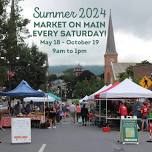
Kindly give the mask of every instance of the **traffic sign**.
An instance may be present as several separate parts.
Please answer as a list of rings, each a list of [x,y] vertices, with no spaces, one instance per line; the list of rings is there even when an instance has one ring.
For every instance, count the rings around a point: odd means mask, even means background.
[[[140,80],[139,84],[143,87],[148,89],[149,88],[152,86],[152,80],[146,76],[145,76]]]

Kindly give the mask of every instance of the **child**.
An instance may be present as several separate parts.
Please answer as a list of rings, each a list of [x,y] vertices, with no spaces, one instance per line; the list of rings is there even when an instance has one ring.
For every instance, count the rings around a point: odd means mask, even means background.
[[[91,110],[88,114],[89,124],[91,123],[89,122],[93,122],[94,115],[93,114]]]

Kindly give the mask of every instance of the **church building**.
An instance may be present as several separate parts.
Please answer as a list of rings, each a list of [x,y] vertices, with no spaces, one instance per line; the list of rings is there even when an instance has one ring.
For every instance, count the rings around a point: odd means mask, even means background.
[[[111,11],[110,14],[109,19],[108,32],[107,39],[106,50],[104,56],[104,80],[105,84],[109,84],[114,82],[117,81],[118,81],[119,75],[121,73],[126,71],[127,67],[136,65],[136,63],[118,63],[118,54],[116,50],[114,35],[114,32],[112,22]]]

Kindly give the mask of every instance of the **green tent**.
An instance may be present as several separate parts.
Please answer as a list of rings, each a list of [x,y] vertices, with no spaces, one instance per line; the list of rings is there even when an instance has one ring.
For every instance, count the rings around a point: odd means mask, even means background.
[[[50,92],[48,93],[47,94],[47,95],[52,97],[57,101],[61,101],[61,98],[57,96]]]

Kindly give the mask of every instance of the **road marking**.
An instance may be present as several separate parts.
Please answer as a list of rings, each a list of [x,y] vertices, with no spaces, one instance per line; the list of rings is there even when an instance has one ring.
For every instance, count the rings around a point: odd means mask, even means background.
[[[39,150],[38,152],[44,152],[44,150],[46,146],[46,144],[43,144]]]

